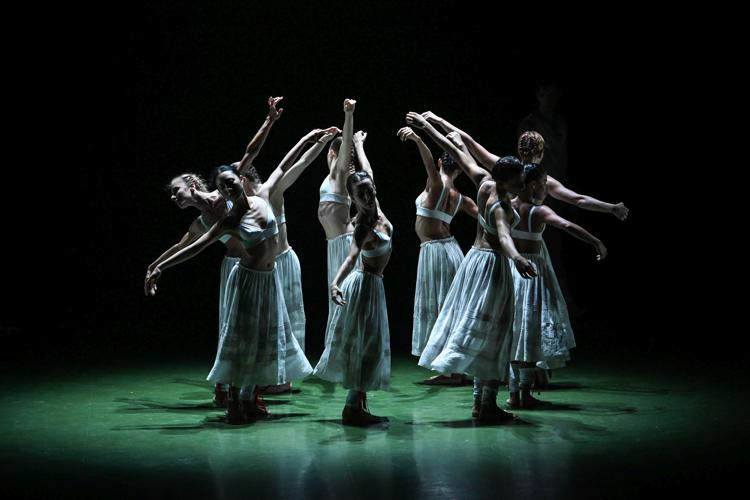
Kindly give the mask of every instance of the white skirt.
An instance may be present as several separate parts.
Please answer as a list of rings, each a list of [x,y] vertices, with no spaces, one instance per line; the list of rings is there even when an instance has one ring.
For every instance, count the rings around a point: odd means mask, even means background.
[[[563,367],[570,358],[570,350],[576,345],[564,298],[560,288],[544,241],[540,254],[522,254],[534,263],[538,274],[535,278],[523,279],[514,267],[513,271],[516,305],[512,351],[512,360],[518,361],[535,362],[542,368],[554,369]]]
[[[430,333],[435,323],[451,285],[454,277],[464,257],[463,252],[453,236],[445,239],[428,241],[421,244],[418,264],[413,319],[412,344],[412,355],[420,356],[428,341]]]
[[[222,261],[220,272],[220,282],[219,305],[219,332],[221,332],[222,325],[225,321],[226,315],[226,307],[227,285],[229,276],[234,266],[238,264],[241,258],[225,256]]]
[[[301,280],[301,270],[298,256],[291,247],[276,257],[276,267],[279,278],[293,334],[304,352],[305,346],[305,329],[306,321],[302,291]]]
[[[326,335],[325,349],[313,373],[324,380],[343,384],[344,389],[361,391],[384,390],[389,389],[391,359],[389,330],[387,309],[382,277],[360,270],[354,270],[345,279],[341,288],[347,304],[343,306],[336,305]]]
[[[461,264],[419,361],[419,365],[445,374],[456,373],[465,373],[481,379],[492,380],[505,380],[508,374],[514,310],[513,280],[508,260],[500,252],[496,253],[491,250],[472,247]]]
[[[280,384],[304,378],[312,372],[312,368],[293,335],[276,271],[262,271],[250,269],[238,264],[231,271],[227,283],[225,320],[221,328],[215,363],[207,378],[211,382],[229,384],[236,386]]]
[[[330,324],[336,305],[330,300],[330,286],[338,271],[338,270],[348,254],[350,249],[353,233],[345,233],[335,238],[327,240],[327,272],[326,295],[328,303],[328,315],[326,331],[329,331]]]

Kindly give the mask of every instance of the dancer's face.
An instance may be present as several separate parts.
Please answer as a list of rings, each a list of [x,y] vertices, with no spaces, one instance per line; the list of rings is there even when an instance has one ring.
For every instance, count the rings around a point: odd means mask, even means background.
[[[224,171],[219,174],[216,179],[217,187],[219,192],[225,199],[229,199],[235,202],[243,196],[244,196],[244,189],[240,177],[230,171]]]
[[[376,192],[375,187],[371,179],[366,178],[353,185],[353,201],[359,206],[368,209],[372,209],[376,208]]]
[[[181,210],[187,207],[189,202],[192,198],[192,194],[189,185],[181,178],[177,176],[170,184],[171,199]]]

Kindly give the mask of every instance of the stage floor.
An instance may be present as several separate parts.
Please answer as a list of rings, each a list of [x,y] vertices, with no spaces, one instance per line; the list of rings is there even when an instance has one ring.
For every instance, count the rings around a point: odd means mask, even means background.
[[[431,374],[415,365],[414,357],[393,360],[392,391],[369,393],[372,413],[391,417],[388,425],[364,429],[341,426],[340,417],[346,391],[313,377],[295,385],[296,394],[266,397],[272,419],[236,427],[223,423],[221,410],[211,407],[211,388],[205,379],[209,366],[203,363],[114,365],[67,370],[31,371],[15,380],[6,375],[0,403],[0,451],[3,463],[2,492],[18,494],[86,497],[95,496],[262,498],[496,498],[629,497],[679,488],[712,491],[738,471],[746,454],[748,417],[744,411],[746,390],[730,391],[733,373],[684,363],[653,364],[597,360],[576,362],[554,374],[552,387],[540,397],[555,404],[545,411],[518,411],[515,423],[488,427],[476,426],[470,417],[471,387],[445,388],[414,384]]]

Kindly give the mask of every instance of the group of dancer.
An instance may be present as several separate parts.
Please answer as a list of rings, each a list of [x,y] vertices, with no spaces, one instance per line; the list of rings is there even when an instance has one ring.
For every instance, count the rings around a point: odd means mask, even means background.
[[[228,423],[243,423],[268,416],[261,394],[289,391],[290,383],[311,375],[340,384],[348,391],[342,415],[342,424],[364,426],[388,421],[369,412],[367,392],[389,389],[391,360],[389,328],[383,274],[392,253],[393,228],[378,202],[374,174],[364,150],[365,132],[354,133],[355,100],[345,99],[343,128],[314,129],[301,138],[263,182],[253,164],[274,123],[281,117],[280,98],[268,98],[268,115],[239,162],[217,168],[212,177],[217,191],[210,191],[202,177],[191,172],[176,176],[169,184],[172,200],[181,208],[194,207],[201,212],[186,234],[147,268],[144,293],[154,296],[162,271],[190,259],[219,239],[228,249],[222,263],[219,302],[219,337],[216,359],[207,379],[215,384],[214,404],[225,408]],[[421,241],[414,308],[412,354],[419,357],[419,365],[440,373],[424,383],[451,384],[474,380],[472,417],[483,423],[500,423],[514,418],[496,404],[500,384],[508,382],[510,409],[533,409],[543,404],[530,394],[535,370],[564,367],[575,342],[566,307],[541,235],[548,224],[557,227],[594,246],[599,260],[608,253],[602,242],[579,226],[564,219],[542,203],[547,195],[566,201],[581,198],[548,175],[541,165],[545,140],[533,130],[520,135],[517,157],[493,155],[463,131],[435,114],[409,112],[398,138],[416,143],[427,173],[427,185],[416,200],[416,232]],[[323,354],[314,369],[305,356],[305,319],[299,259],[288,242],[283,196],[327,145],[328,174],[321,184],[318,217],[327,239],[327,273],[330,299]],[[450,231],[451,221],[460,210],[477,220],[476,239],[466,257]],[[459,193],[453,182],[462,171],[477,185],[476,201]],[[593,209],[627,217],[627,209],[588,198]],[[444,151],[437,162],[414,128],[422,130]]]

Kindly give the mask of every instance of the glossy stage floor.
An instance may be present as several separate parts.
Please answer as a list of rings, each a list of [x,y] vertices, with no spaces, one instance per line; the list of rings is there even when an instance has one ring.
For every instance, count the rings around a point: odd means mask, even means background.
[[[3,462],[2,493],[32,496],[186,498],[586,498],[590,497],[629,498],[682,489],[714,491],[738,470],[748,441],[744,397],[727,389],[720,379],[731,380],[733,371],[718,372],[690,363],[639,363],[618,359],[575,360],[569,368],[555,372],[551,388],[540,396],[554,405],[544,411],[518,411],[515,423],[489,427],[476,426],[470,417],[471,387],[430,387],[414,383],[430,375],[415,365],[413,358],[394,359],[391,392],[371,393],[369,400],[373,413],[390,416],[390,424],[366,429],[343,427],[339,422],[345,391],[313,377],[295,385],[296,393],[265,398],[274,417],[241,427],[223,424],[222,411],[211,407],[206,363],[115,365],[7,373],[0,403],[0,450]]]

